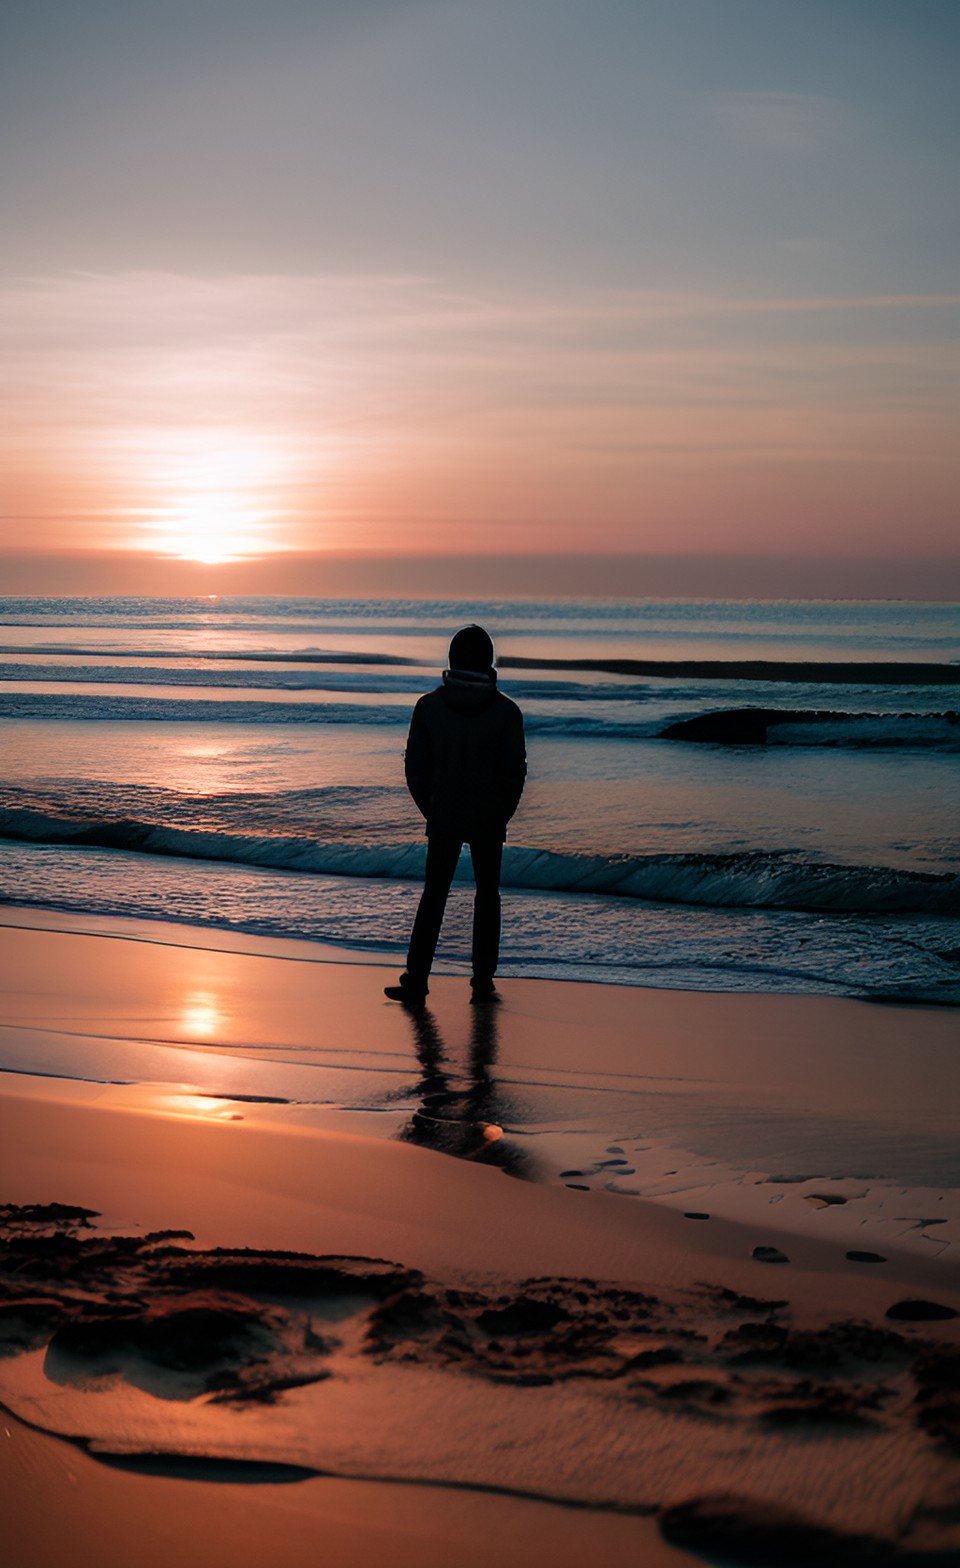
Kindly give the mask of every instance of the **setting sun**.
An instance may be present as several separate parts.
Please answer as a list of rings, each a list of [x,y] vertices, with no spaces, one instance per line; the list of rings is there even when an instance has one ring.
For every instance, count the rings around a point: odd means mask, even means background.
[[[261,552],[262,545],[252,537],[252,532],[259,519],[256,513],[241,506],[233,495],[187,497],[182,505],[173,510],[160,526],[167,535],[165,553],[206,564],[219,564]]]
[[[275,500],[286,474],[281,452],[265,443],[250,444],[234,438],[222,441],[203,432],[184,434],[177,450],[149,472],[149,489],[155,504],[135,509],[146,530],[140,548],[154,550],[161,555],[208,564],[219,564],[283,550],[285,544],[276,537],[276,525],[282,513]]]

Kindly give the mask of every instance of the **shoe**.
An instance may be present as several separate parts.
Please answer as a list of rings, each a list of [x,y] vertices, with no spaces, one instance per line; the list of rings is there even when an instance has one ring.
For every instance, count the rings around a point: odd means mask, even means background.
[[[397,985],[388,986],[384,988],[384,994],[388,999],[399,1002],[409,1007],[420,1008],[424,1006],[428,992],[427,986],[417,982],[408,974],[404,972]]]
[[[497,991],[493,979],[481,979],[473,978],[471,982],[471,1004],[490,1004],[499,1003],[502,999],[501,994]]]

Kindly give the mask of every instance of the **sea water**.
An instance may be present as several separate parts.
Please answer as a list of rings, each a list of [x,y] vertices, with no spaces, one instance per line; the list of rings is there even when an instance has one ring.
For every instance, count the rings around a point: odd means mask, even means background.
[[[810,992],[943,1003],[960,1002],[960,855],[958,849],[960,606],[898,603],[461,602],[115,598],[0,600],[0,877],[7,902],[313,939],[403,958],[424,860],[423,824],[403,784],[403,746],[413,702],[438,681],[451,632],[474,620],[488,627],[497,643],[501,687],[524,709],[530,777],[505,850],[503,973],[705,989]],[[465,856],[441,938],[438,965],[463,973],[469,962],[470,886]]]

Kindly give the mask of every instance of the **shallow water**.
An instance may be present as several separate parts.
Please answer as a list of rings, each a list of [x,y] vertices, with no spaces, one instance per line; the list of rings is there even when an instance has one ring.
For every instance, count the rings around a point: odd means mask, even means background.
[[[145,600],[0,600],[0,723],[5,759],[0,797],[0,873],[9,896],[24,902],[186,921],[403,951],[422,865],[422,825],[402,783],[402,747],[412,701],[435,681],[451,630],[472,619],[490,625],[497,639],[503,688],[522,705],[527,722],[530,780],[507,842],[504,972],[755,990],[807,990],[942,1001],[960,999],[960,862],[956,808],[960,739],[956,711],[960,612],[955,606],[890,604],[477,604]],[[726,660],[727,674],[643,676],[577,669],[516,669],[508,661],[520,658]],[[768,715],[763,744],[701,743],[664,737],[669,726],[715,713]],[[750,679],[744,660],[854,661],[877,672],[876,682]],[[454,894],[440,961],[463,964],[469,915],[467,890]],[[943,680],[899,678],[903,666],[941,664]]]

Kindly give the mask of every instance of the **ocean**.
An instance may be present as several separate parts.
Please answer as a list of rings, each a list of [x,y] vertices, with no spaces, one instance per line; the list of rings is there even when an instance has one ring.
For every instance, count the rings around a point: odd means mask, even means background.
[[[333,601],[298,599],[0,599],[0,718],[4,758],[0,791],[0,884],[5,902],[313,940],[403,960],[425,852],[421,821],[403,785],[403,740],[414,700],[438,681],[451,632],[476,620],[497,642],[501,687],[521,705],[527,723],[529,778],[506,850],[502,973],[693,989],[813,993],[942,1004],[960,1004],[960,692],[960,605],[904,603],[506,602]],[[440,944],[438,968],[467,973],[471,890],[464,857]]]

